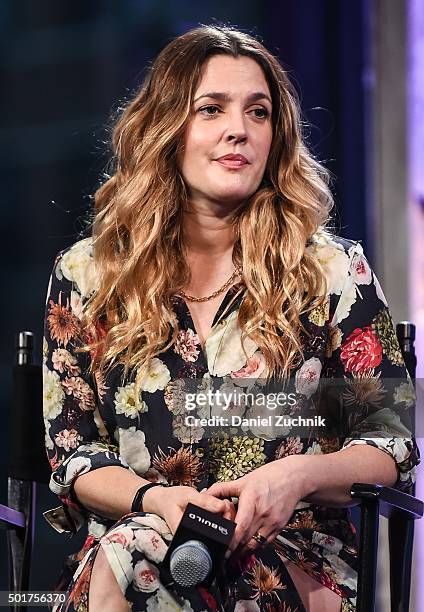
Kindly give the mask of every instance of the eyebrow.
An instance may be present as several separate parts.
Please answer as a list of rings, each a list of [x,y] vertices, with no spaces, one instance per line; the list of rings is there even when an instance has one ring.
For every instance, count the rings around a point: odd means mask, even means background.
[[[202,98],[210,98],[219,100],[226,101],[226,102],[231,100],[230,94],[223,92],[215,92],[214,91],[203,94],[194,100],[195,103]],[[269,101],[272,106],[272,101],[268,95],[263,92],[259,92],[255,92],[251,94],[248,98],[248,102],[253,102],[265,99]]]

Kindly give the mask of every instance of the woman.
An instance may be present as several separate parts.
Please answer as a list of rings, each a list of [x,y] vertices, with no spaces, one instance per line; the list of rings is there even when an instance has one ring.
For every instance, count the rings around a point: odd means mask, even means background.
[[[393,400],[404,410],[411,398],[411,390],[384,296],[359,244],[338,237],[325,230],[332,202],[325,170],[311,156],[302,139],[298,103],[287,76],[275,58],[255,38],[227,27],[201,26],[173,40],[158,56],[138,93],[121,114],[113,133],[114,169],[95,195],[96,208],[92,235],[58,254],[47,299],[44,380],[46,445],[53,472],[50,486],[63,502],[62,527],[66,519],[73,531],[88,519],[89,535],[82,551],[70,558],[59,586],[70,594],[63,610],[209,610],[354,610],[356,589],[354,529],[349,521],[350,485],[358,480],[406,487],[412,484],[418,453],[415,443],[395,412],[385,407],[386,378],[398,379]],[[201,424],[187,425],[183,400],[187,380],[196,379],[206,383],[224,377],[226,388],[251,389],[256,379],[295,381],[295,405],[290,412],[314,410],[313,398],[321,378],[344,381],[340,393],[347,409],[332,438],[312,429],[303,437],[290,430],[270,433],[252,425],[245,435],[232,435],[228,429],[210,440]],[[161,582],[160,564],[188,501],[237,522],[225,567],[226,585],[185,589]],[[148,482],[172,485],[142,488]],[[258,407],[243,406],[246,416]]]

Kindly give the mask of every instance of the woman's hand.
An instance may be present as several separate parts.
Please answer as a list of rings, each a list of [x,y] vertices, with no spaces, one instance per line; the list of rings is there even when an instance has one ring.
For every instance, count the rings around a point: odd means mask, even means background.
[[[237,526],[231,542],[227,556],[236,551],[240,554],[256,549],[260,544],[252,536],[259,531],[266,539],[266,543],[272,542],[280,531],[288,522],[298,502],[307,494],[306,479],[303,475],[302,469],[296,469],[303,465],[296,456],[290,456],[262,466],[234,481],[215,483],[207,489],[207,493],[219,497],[238,497],[238,506],[235,519]]]
[[[213,495],[206,492],[199,492],[191,486],[172,486],[170,487],[154,487],[148,490],[145,495],[151,492],[152,496],[149,505],[154,508],[154,512],[163,518],[167,523],[172,534],[174,534],[179,524],[188,503],[192,503],[209,511],[221,515],[230,520],[234,520],[236,515],[234,504],[230,500],[220,499]],[[156,492],[156,499],[152,498]]]

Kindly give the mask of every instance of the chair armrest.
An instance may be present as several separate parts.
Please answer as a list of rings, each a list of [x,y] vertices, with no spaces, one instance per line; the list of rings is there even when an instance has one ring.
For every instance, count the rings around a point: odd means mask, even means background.
[[[15,510],[4,505],[0,504],[0,528],[11,529],[15,527],[25,528],[26,524],[25,517],[23,513]]]
[[[405,518],[414,519],[418,519],[422,517],[424,513],[424,502],[414,496],[391,487],[387,487],[379,484],[357,483],[353,483],[350,493],[352,498],[370,502],[374,501],[379,504],[379,508],[380,514],[389,518],[395,513],[401,513]]]

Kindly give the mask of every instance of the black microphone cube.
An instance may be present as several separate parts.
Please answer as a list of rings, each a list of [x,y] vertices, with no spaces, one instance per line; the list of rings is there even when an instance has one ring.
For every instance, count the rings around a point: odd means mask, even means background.
[[[212,568],[207,578],[199,584],[205,586],[209,586],[214,578],[218,573],[221,566],[227,549],[231,541],[236,527],[236,523],[223,517],[221,514],[213,513],[189,502],[184,513],[167,551],[162,564],[163,569],[170,573],[170,559],[173,552],[180,545],[190,540],[197,540],[206,546],[212,559]]]

